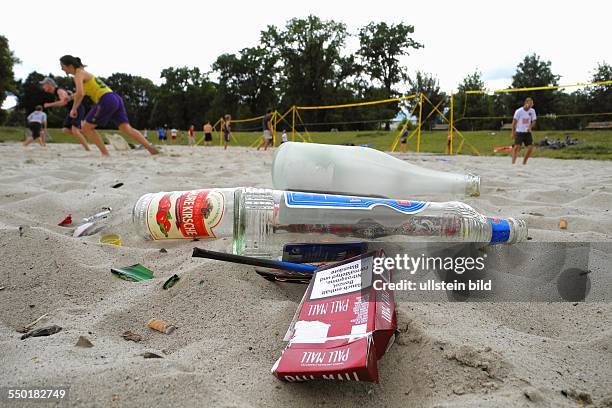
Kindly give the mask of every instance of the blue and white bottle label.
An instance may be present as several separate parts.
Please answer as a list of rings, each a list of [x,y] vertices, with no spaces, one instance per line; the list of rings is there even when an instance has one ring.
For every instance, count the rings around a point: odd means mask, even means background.
[[[377,206],[384,206],[405,214],[413,214],[418,213],[427,208],[428,202],[386,199],[369,197],[359,197],[323,194],[296,192],[285,192],[285,202],[288,208],[313,208],[346,209],[371,210]]]

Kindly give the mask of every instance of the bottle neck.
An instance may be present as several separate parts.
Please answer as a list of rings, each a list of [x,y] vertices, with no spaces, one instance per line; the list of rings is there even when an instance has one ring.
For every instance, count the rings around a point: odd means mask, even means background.
[[[480,196],[480,177],[471,173],[466,175],[465,194],[467,196],[472,196],[476,197]]]

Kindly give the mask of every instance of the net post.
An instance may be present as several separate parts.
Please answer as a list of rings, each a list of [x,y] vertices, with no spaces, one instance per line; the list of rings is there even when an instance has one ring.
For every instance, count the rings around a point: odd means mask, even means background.
[[[296,106],[294,105],[292,109],[292,142],[295,142],[295,126],[296,110]]]
[[[423,96],[422,92],[419,92],[419,118],[417,138],[417,152],[420,152],[420,148],[421,128],[422,112]]]
[[[272,121],[273,123],[273,129],[272,133],[273,139],[272,147],[275,147],[276,145],[276,141],[277,123],[277,118],[278,112],[275,110],[273,113]]]
[[[454,116],[454,96],[452,92],[451,91],[450,98],[450,117],[449,136],[450,142],[448,152],[449,155],[453,155],[453,138]]]

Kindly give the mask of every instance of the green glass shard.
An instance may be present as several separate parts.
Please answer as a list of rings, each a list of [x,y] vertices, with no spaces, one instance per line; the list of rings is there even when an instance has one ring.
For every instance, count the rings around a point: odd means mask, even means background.
[[[163,288],[164,289],[168,289],[175,285],[177,281],[181,278],[177,275],[175,274],[171,277],[164,283]]]
[[[127,267],[111,268],[111,272],[116,276],[122,279],[135,282],[139,282],[144,280],[148,280],[153,278],[153,271],[152,271],[140,264],[135,264]]]

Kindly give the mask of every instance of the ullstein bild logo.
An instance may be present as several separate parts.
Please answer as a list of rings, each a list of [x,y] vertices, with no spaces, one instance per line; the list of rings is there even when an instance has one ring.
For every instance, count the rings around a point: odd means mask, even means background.
[[[452,257],[426,256],[423,254],[417,257],[413,257],[406,254],[398,254],[394,257],[382,257],[374,258],[373,267],[373,272],[380,275],[386,270],[393,269],[408,272],[413,275],[418,271],[431,271],[435,270],[439,271],[444,270],[449,271],[453,271],[458,274],[462,274],[467,271],[482,271],[485,267],[484,261],[487,255],[476,257]]]

